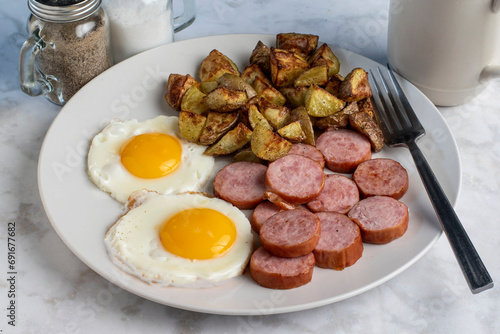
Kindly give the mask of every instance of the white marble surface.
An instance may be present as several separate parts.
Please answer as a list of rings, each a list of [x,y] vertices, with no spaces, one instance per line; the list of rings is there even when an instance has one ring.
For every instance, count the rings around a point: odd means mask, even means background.
[[[51,226],[43,210],[37,187],[37,159],[44,135],[60,109],[41,98],[28,97],[20,91],[18,80],[18,53],[25,36],[25,22],[28,16],[26,1],[12,1],[0,7],[0,158],[1,182],[0,221],[2,225],[0,236],[0,310],[0,333],[134,333],[138,332],[159,333],[416,333],[500,333],[499,291],[497,287],[477,295],[470,293],[445,237],[441,237],[426,255],[403,273],[378,287],[352,298],[330,305],[294,313],[264,316],[227,316],[196,313],[160,305],[141,298],[112,285],[84,265],[63,243]],[[351,50],[383,63],[386,59],[387,0],[370,0],[363,3],[336,0],[322,1],[290,1],[198,0],[198,18],[194,24],[177,35],[177,40],[227,33],[275,33],[292,31],[318,34],[322,40]],[[500,178],[497,171],[500,164],[500,82],[489,84],[487,91],[466,105],[439,109],[451,128],[459,147],[462,166],[462,186],[456,210],[494,280],[500,276],[500,259],[498,255],[498,215],[496,209],[500,199]],[[6,236],[8,221],[17,223],[16,248],[17,285],[16,290],[16,328],[8,325],[7,243]]]

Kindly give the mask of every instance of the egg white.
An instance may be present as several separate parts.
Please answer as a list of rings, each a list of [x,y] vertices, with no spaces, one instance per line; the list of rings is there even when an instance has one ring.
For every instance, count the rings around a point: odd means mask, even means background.
[[[248,219],[241,211],[229,203],[217,198],[210,198],[200,194],[188,194],[168,195],[147,191],[137,191],[130,197],[133,202],[131,210],[119,219],[107,232],[105,238],[105,244],[112,261],[122,270],[148,283],[154,283],[164,286],[179,286],[202,287],[212,286],[216,283],[242,274],[250,258],[253,247],[253,237]],[[196,260],[187,259],[168,252],[162,245],[159,234],[161,227],[166,220],[181,211],[193,208],[209,208],[221,212],[234,222],[236,229],[236,237],[235,241],[228,251],[222,256],[214,259]]]
[[[126,203],[130,194],[134,191],[144,189],[152,190],[162,193],[171,194],[189,191],[199,191],[207,182],[214,166],[214,157],[202,155],[207,147],[188,142],[181,137],[178,126],[178,117],[161,115],[155,118],[140,122],[134,119],[125,121],[113,120],[98,134],[93,138],[88,155],[88,173],[92,181],[103,191],[109,193],[113,198],[122,203]],[[131,138],[138,135],[152,132],[157,132],[171,135],[177,138],[182,146],[182,153],[180,165],[177,169],[168,175],[159,178],[151,179],[140,178],[130,173],[121,162],[120,151],[122,146]]]

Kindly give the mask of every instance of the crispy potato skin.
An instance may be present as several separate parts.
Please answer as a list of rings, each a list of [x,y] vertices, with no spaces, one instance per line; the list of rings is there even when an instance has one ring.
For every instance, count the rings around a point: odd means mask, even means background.
[[[359,111],[358,107],[356,102],[349,102],[343,109],[338,112],[326,117],[316,119],[314,124],[318,129],[323,130],[345,128],[349,125],[349,115],[350,115]]]
[[[256,64],[249,64],[243,71],[240,76],[244,81],[253,86],[254,84],[255,78],[258,77],[263,80],[267,84],[272,85],[271,81],[268,78],[261,68]]]
[[[311,66],[312,67],[319,66],[323,65],[328,67],[328,78],[338,73],[340,69],[340,63],[338,59],[327,44],[322,44],[315,52],[311,57],[309,61]]]
[[[362,111],[368,113],[373,119],[375,116],[375,114],[373,104],[371,98],[367,98],[357,101],[357,103],[359,111]]]
[[[378,126],[376,122],[368,113],[364,112],[355,112],[349,116],[349,123],[351,128],[367,136],[371,144],[373,151],[378,152],[383,148],[384,144],[384,138],[383,134],[381,130]]]
[[[339,90],[339,97],[343,100],[347,102],[358,101],[371,97],[372,93],[371,88],[369,84],[367,72],[361,68],[355,68],[347,75],[340,85]]]
[[[207,118],[206,116],[201,115],[187,111],[180,111],[179,116],[179,129],[182,136],[188,141],[198,143],[200,137],[206,122]]]
[[[199,69],[199,77],[202,82],[209,81],[217,81],[223,74],[227,73],[231,73],[239,76],[240,75],[239,71],[234,63],[226,56],[217,50],[215,49],[210,52],[210,53],[202,62]]]
[[[291,111],[291,117],[293,121],[299,121],[301,127],[305,135],[305,139],[301,142],[311,145],[315,146],[315,137],[313,125],[312,121],[304,106],[299,106]]]
[[[344,78],[337,74],[334,74],[336,75],[331,76],[328,81],[324,88],[327,91],[333,95],[337,97],[340,97],[340,86]]]
[[[259,41],[254,49],[251,54],[250,59],[249,57],[250,64],[253,64],[258,65],[263,72],[269,74],[270,72],[270,49],[265,44],[260,41]]]
[[[242,79],[240,76],[235,75],[231,73],[227,73],[223,75],[218,79],[218,87],[224,87],[233,90],[238,90],[243,91],[247,94],[247,99],[250,99],[256,96],[257,94],[253,87]]]
[[[280,136],[271,130],[267,129],[261,125],[257,125],[253,132],[251,140],[251,148],[254,153],[258,158],[263,159],[269,161],[274,161],[286,155],[291,148],[293,144]]]
[[[207,116],[206,124],[200,136],[199,140],[200,144],[205,145],[210,145],[216,142],[220,138],[227,132],[233,128],[236,124],[238,119],[238,112],[227,113],[223,113],[212,111],[210,111]]]
[[[282,49],[290,51],[298,54],[305,58],[311,55],[316,49],[318,44],[319,36],[315,35],[308,34],[292,33],[279,33],[276,38],[276,46],[278,49]]]
[[[271,80],[275,86],[279,87],[292,85],[296,78],[305,70],[309,68],[309,65],[307,61],[299,55],[293,52],[287,50],[271,48],[270,63],[271,61]]]
[[[185,75],[171,73],[169,76],[167,83],[166,89],[165,98],[168,104],[174,109],[178,111],[180,110],[181,102],[184,95],[189,89],[193,86],[199,87],[200,83],[189,74]]]
[[[261,113],[267,120],[272,127],[277,130],[285,125],[289,122],[291,116],[290,111],[286,106],[277,105],[262,98],[258,102]]]
[[[244,106],[248,100],[246,92],[244,91],[229,89],[225,87],[218,87],[206,95],[204,101],[207,107],[211,110],[221,112],[229,112],[234,111]]]
[[[308,88],[307,86],[299,86],[297,87],[283,87],[279,89],[281,93],[286,99],[285,105],[291,108],[295,108],[301,106],[303,106],[305,102],[305,96],[307,92]]]
[[[257,97],[262,98],[270,102],[278,105],[282,105],[286,102],[286,98],[270,83],[268,83],[264,80],[257,76],[254,81],[253,87],[257,93]]]
[[[227,155],[235,152],[245,146],[251,139],[252,135],[252,131],[240,122],[236,127],[225,134],[221,139],[211,146],[206,149],[204,153],[206,155]]]

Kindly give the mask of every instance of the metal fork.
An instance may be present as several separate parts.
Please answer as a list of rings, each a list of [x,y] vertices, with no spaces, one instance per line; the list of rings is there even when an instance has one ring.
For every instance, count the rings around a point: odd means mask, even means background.
[[[409,149],[421,178],[444,231],[449,241],[472,293],[478,293],[493,287],[493,282],[489,274],[450,203],[421,151],[415,141],[425,134],[425,130],[418,119],[396,78],[391,67],[387,63],[387,72],[389,76],[389,81],[385,78],[379,66],[375,71],[369,70],[373,91],[373,100],[379,116],[379,122],[385,137],[386,144],[391,147],[398,146],[405,146]]]

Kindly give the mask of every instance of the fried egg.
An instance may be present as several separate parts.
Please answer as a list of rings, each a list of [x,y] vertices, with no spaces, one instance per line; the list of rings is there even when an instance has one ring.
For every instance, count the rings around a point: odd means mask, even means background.
[[[88,155],[88,173],[92,181],[102,190],[110,194],[113,198],[122,203],[126,203],[130,194],[137,190],[146,189],[169,194],[191,191],[199,191],[209,179],[214,165],[214,157],[202,155],[206,147],[189,142],[181,137],[178,127],[178,117],[169,117],[164,115],[141,122],[135,120],[121,121],[115,119],[93,138]]]
[[[155,283],[165,286],[178,286],[205,287],[214,285],[218,282],[241,275],[249,260],[253,246],[253,237],[248,219],[241,211],[229,203],[217,198],[212,198],[199,194],[188,193],[184,194],[160,194],[149,191],[137,191],[131,195],[129,204],[130,210],[117,221],[106,233],[105,242],[108,253],[115,264],[124,271],[148,283]]]

